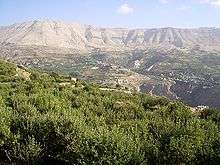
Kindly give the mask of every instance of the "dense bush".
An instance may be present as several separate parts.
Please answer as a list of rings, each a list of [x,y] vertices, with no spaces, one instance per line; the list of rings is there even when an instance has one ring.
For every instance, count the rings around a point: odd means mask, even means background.
[[[106,91],[102,91],[96,86],[78,82],[69,83],[61,86],[59,82],[63,82],[62,77],[56,74],[42,74],[35,71],[31,74],[31,79],[26,81],[22,80],[14,82],[0,83],[0,163],[33,164],[48,164],[52,163],[63,164],[220,164],[220,129],[219,120],[220,112],[216,110],[205,110],[200,113],[194,113],[188,107],[181,103],[177,102],[172,102],[165,98],[151,96],[143,94],[127,94],[123,92]],[[8,73],[15,73],[1,66]],[[2,72],[1,75],[7,75]],[[14,76],[9,74],[9,77]]]

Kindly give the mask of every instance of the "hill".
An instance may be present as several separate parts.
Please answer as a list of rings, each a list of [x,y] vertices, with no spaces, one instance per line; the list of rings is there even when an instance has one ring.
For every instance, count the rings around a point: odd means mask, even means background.
[[[194,111],[189,107],[180,102],[172,101],[162,97],[154,97],[146,94],[136,93],[127,93],[123,91],[101,90],[99,86],[90,84],[72,79],[55,73],[44,73],[6,62],[0,61],[0,144],[0,163],[17,164],[216,164],[220,164],[220,111],[212,109],[207,109],[199,111]]]

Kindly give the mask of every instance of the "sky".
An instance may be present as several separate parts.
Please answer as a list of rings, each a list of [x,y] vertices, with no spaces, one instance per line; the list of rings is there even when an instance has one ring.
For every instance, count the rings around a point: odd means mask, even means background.
[[[205,27],[216,27],[220,28],[220,0],[0,0],[0,26],[10,25],[14,23],[35,20],[44,20],[48,19],[69,22],[76,22],[104,27],[117,27],[140,28],[172,27],[188,28]]]

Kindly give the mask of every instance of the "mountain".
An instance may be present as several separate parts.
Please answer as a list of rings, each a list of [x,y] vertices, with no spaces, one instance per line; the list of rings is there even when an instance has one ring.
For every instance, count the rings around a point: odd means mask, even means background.
[[[213,107],[220,107],[219,96],[220,98],[220,29],[214,28],[181,29],[175,28],[141,29],[109,28],[103,28],[75,23],[68,23],[46,20],[48,21],[33,21],[15,24],[0,28],[0,57],[26,66],[54,72],[64,73],[84,80],[98,83],[104,86],[112,87],[119,86],[134,91],[146,92],[155,95],[165,96],[173,99],[177,99],[186,102],[192,106],[205,105]]]
[[[0,42],[7,43],[14,43],[20,45],[33,45],[55,47],[59,47],[72,48],[82,50],[90,48],[88,47],[100,48],[104,48],[112,50],[117,49],[125,49],[146,48],[150,46],[172,46],[177,47],[196,46],[200,46],[204,48],[211,49],[215,49],[220,50],[220,29],[212,28],[185,29],[169,28],[147,29],[134,29],[112,28],[100,28],[89,25],[84,25],[76,23],[68,23],[53,21],[47,20],[49,21],[33,21],[21,23],[14,24],[10,26],[1,28],[0,31]]]

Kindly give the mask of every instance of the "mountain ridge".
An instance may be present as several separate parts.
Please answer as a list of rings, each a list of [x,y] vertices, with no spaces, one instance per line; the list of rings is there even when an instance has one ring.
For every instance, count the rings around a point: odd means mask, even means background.
[[[89,50],[90,47],[102,49],[107,49],[112,50],[119,49],[123,50],[138,49],[146,49],[153,46],[160,47],[174,47],[179,48],[199,46],[205,49],[220,50],[220,29],[211,27],[209,28],[191,28],[193,29],[167,27],[161,28],[139,28],[135,29],[125,28],[114,28],[98,27],[91,25],[82,24],[76,23],[66,23],[62,21],[45,21],[31,21],[20,23],[18,23],[0,28],[0,43],[14,43],[20,45],[34,45],[54,47],[60,47],[71,48],[81,50]]]
[[[91,26],[99,28],[103,28],[108,29],[106,28],[113,29],[126,29],[131,30],[138,29],[136,30],[151,29],[164,29],[168,28],[179,29],[220,29],[220,27],[212,26],[206,26],[190,27],[182,27],[166,26],[150,27],[130,27],[114,26],[102,26],[94,24],[84,23],[77,21],[68,21],[52,19],[34,19],[32,20],[22,21],[8,24],[6,25],[0,25],[0,29],[2,27],[6,27],[11,26],[17,24],[36,22],[60,22],[66,24],[78,24],[87,26]]]

